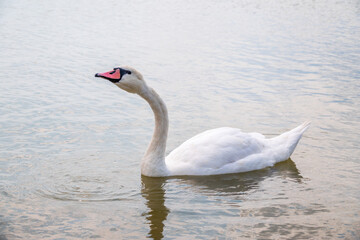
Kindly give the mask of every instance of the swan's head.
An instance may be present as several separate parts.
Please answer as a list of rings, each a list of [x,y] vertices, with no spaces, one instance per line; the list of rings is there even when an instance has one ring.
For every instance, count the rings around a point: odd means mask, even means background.
[[[130,67],[118,67],[108,72],[101,73],[97,73],[96,72],[95,77],[100,77],[102,78],[110,81],[122,89],[128,92],[132,93],[136,93],[138,94],[142,92],[147,86],[142,76],[139,72],[134,69]]]

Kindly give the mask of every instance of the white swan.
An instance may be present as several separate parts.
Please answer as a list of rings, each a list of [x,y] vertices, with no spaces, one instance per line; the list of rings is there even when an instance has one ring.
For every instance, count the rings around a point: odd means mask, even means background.
[[[278,162],[287,160],[293,152],[304,131],[308,128],[310,122],[306,122],[296,128],[281,135],[267,140],[262,134],[256,133],[243,133],[239,129],[226,127],[209,130],[197,135],[186,141],[173,151],[165,158],[165,152],[168,129],[168,116],[167,109],[163,101],[155,91],[150,87],[148,87],[141,74],[133,68],[127,67],[115,68],[111,71],[103,73],[97,73],[95,77],[101,77],[110,81],[122,89],[128,92],[137,94],[143,98],[150,104],[155,116],[155,129],[150,143],[142,160],[141,169],[141,174],[146,176],[157,177],[187,175],[212,175],[243,172],[260,169],[271,166]]]

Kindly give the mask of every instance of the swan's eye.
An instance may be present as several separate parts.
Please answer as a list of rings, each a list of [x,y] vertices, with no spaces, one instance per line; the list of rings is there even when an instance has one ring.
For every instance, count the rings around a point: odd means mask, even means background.
[[[126,73],[130,75],[131,75],[131,71],[127,70]]]

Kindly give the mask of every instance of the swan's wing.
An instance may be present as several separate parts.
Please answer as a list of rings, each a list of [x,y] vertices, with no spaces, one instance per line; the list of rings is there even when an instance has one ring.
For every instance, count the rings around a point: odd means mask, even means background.
[[[181,175],[183,170],[185,175],[194,174],[202,174],[202,170],[206,174],[205,172],[212,171],[223,168],[224,166],[241,160],[251,155],[259,153],[264,149],[265,139],[263,135],[256,133],[242,133],[239,129],[231,128],[219,128],[215,129],[209,130],[197,135],[183,143],[166,157],[166,164],[170,172],[175,172]]]

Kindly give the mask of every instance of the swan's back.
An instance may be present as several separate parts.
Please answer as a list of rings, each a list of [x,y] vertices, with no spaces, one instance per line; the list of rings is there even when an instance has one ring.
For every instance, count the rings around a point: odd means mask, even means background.
[[[266,139],[262,134],[256,133],[243,133],[240,129],[223,127],[206,131],[191,138],[170,153],[166,158],[165,162],[170,175],[209,175],[231,173],[251,171],[260,169],[271,166],[278,162],[283,161],[288,159],[294,150],[303,133],[308,127],[310,123],[304,123],[298,127],[277,137],[270,139]]]
[[[224,127],[206,131],[191,138],[172,151],[166,158],[166,165],[171,173],[176,172],[176,175],[205,175],[214,174],[213,172],[219,171],[225,166],[246,158],[251,155],[260,153],[264,150],[266,142],[263,135],[255,133],[244,133],[239,130],[240,129]]]

